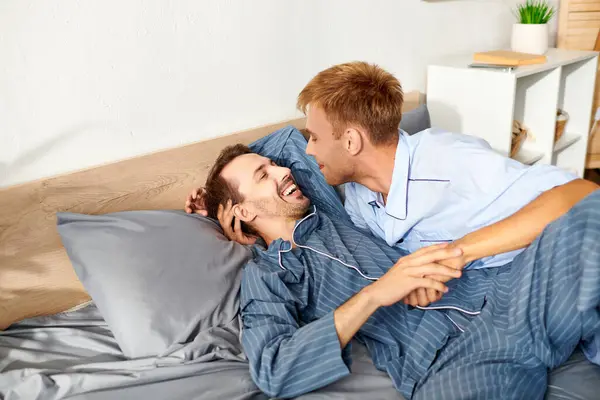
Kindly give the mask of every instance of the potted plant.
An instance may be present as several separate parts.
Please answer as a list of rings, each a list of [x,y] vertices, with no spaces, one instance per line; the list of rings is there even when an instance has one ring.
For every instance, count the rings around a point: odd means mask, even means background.
[[[549,34],[548,23],[555,14],[557,10],[548,4],[547,0],[527,0],[516,7],[515,14],[519,23],[513,24],[511,47],[512,51],[534,54],[545,54],[548,49],[548,40]]]

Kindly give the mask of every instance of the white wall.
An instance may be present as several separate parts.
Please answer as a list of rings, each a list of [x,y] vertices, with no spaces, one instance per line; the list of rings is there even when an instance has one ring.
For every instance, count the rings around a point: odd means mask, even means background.
[[[335,63],[360,59],[379,63],[399,77],[406,90],[425,88],[425,65],[435,57],[450,53],[483,50],[508,45],[513,18],[509,7],[514,1],[474,0],[470,1],[366,0],[214,0],[210,1],[154,0],[0,0],[0,187],[97,165],[297,116],[294,99],[305,83],[320,70]]]

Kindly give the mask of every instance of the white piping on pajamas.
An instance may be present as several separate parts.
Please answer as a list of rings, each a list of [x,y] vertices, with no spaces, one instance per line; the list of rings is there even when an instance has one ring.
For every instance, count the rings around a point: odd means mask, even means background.
[[[292,244],[300,248],[307,249],[329,258],[333,260],[337,261],[345,266],[353,269],[359,273],[364,278],[375,282],[378,278],[365,275],[356,267],[352,265],[348,264],[341,260],[315,249],[308,246],[299,245],[299,244],[295,242],[294,237],[296,228],[303,222],[307,219],[312,216],[316,213],[316,209],[313,209],[313,212],[305,217],[297,224],[292,233]],[[290,251],[292,247],[291,244],[290,249],[284,250],[279,250],[279,266],[285,270],[282,264],[281,253]]]
[[[463,333],[465,332],[464,329],[461,328],[448,314],[444,314],[456,327],[457,328]]]
[[[454,306],[427,306],[425,307],[417,306],[415,307],[424,310],[434,310],[449,309],[453,309],[464,313],[470,315],[478,315],[482,312],[480,311],[470,311]]]
[[[280,269],[287,270],[282,263],[281,253],[291,251],[293,246],[294,245],[300,248],[307,249],[327,257],[340,263],[349,268],[351,268],[358,272],[363,278],[373,281],[379,280],[378,278],[365,275],[355,266],[348,264],[341,260],[308,246],[303,246],[296,243],[294,239],[295,231],[298,226],[307,219],[316,214],[316,208],[313,208],[313,212],[306,216],[296,224],[292,232],[292,244],[290,244],[290,248],[286,250],[279,250],[278,255]],[[476,312],[465,310],[455,306],[429,306],[425,307],[417,306],[416,308],[423,310],[435,310],[452,309],[470,315],[479,315],[482,311],[476,311]],[[458,329],[463,330],[457,325]],[[451,320],[455,325],[457,324]]]
[[[357,271],[360,275],[366,279],[373,281],[375,281],[379,279],[376,277],[372,277],[365,275],[357,268],[356,267],[346,263],[343,261],[320,251],[309,247],[296,244],[297,247],[308,249],[327,257],[333,260],[337,261],[342,264]]]
[[[316,208],[313,207],[313,212],[309,214],[299,221],[294,228],[292,232],[292,243],[296,244],[295,243],[294,238],[296,228],[303,222],[307,219],[312,216],[316,213]],[[282,252],[288,252],[292,250],[293,245],[291,244],[289,249],[285,250],[281,250],[278,252],[279,264],[280,268],[284,270],[288,270],[283,266],[282,262],[281,255]]]

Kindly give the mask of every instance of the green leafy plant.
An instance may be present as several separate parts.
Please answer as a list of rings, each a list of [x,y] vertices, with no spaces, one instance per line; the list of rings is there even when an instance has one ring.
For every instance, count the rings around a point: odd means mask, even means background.
[[[520,24],[545,24],[556,14],[556,9],[548,4],[548,2],[544,0],[526,0],[524,4],[517,5],[515,12],[516,16]]]

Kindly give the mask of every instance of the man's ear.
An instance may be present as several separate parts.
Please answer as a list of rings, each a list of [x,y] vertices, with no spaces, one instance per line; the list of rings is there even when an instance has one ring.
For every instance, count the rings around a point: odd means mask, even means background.
[[[240,221],[248,223],[252,221],[256,218],[256,214],[255,214],[242,205],[240,204],[235,204],[232,209],[235,217],[239,219]]]
[[[363,150],[364,144],[364,140],[363,132],[359,129],[352,127],[348,127],[344,133],[344,145],[346,150],[350,155],[354,156],[358,154]]]

